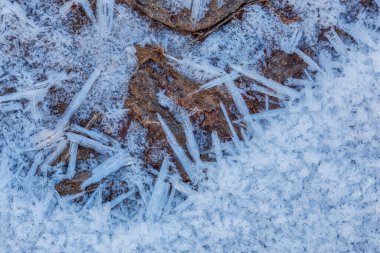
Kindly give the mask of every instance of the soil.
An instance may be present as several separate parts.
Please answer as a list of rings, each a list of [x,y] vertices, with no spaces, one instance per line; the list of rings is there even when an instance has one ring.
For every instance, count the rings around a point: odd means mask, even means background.
[[[95,184],[88,187],[84,190],[81,189],[81,184],[91,176],[91,172],[89,171],[81,171],[83,172],[79,172],[71,179],[66,179],[60,182],[56,185],[55,186],[56,191],[62,196],[68,195],[72,195],[80,193],[84,191],[87,192],[91,192],[95,190],[99,184]]]
[[[262,72],[265,77],[272,79],[280,83],[285,83],[288,78],[301,78],[307,65],[298,55],[294,53],[292,54],[288,54],[282,51],[274,51],[269,55],[266,56],[264,65],[262,68]]]
[[[192,94],[199,89],[200,85],[177,72],[167,61],[161,48],[149,46],[144,47],[136,46],[138,62],[138,68],[129,83],[129,92],[128,97],[125,102],[125,106],[129,109],[129,116],[148,130],[146,160],[148,164],[157,167],[161,160],[151,154],[156,150],[170,150],[165,135],[157,118],[157,114],[160,114],[172,131],[178,142],[184,149],[186,146],[186,139],[181,124],[169,110],[160,104],[157,95],[162,89],[175,104],[189,112],[192,111],[191,122],[199,122],[199,127],[209,134],[214,130],[218,132],[219,137],[225,140],[230,140],[230,133],[222,112],[220,108],[220,101],[229,107],[233,106],[232,100],[225,90],[217,88]],[[181,171],[184,179],[187,180],[187,176]]]

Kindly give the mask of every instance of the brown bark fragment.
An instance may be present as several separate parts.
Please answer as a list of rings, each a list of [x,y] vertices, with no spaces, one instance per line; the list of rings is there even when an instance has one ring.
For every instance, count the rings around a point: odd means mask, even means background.
[[[126,3],[133,8],[141,12],[148,17],[161,23],[173,29],[192,33],[211,28],[229,16],[239,10],[241,6],[248,2],[252,2],[253,1],[241,0],[224,0],[224,5],[220,8],[218,8],[217,0],[212,0],[210,4],[209,9],[204,18],[197,22],[191,18],[191,10],[184,10],[179,13],[172,13],[162,6],[162,0],[119,0],[120,3]]]

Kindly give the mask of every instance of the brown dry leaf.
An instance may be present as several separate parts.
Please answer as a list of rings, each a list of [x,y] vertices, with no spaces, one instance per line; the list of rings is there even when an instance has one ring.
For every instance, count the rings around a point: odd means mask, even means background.
[[[176,14],[171,13],[170,11],[163,7],[162,0],[119,0],[118,2],[127,4],[150,18],[159,22],[173,29],[186,32],[194,33],[210,29],[228,17],[232,14],[237,12],[243,5],[249,2],[254,2],[256,1],[242,0],[224,0],[224,5],[220,8],[218,8],[217,0],[212,0],[208,11],[204,18],[197,22],[194,21],[191,17],[191,10],[184,10]]]

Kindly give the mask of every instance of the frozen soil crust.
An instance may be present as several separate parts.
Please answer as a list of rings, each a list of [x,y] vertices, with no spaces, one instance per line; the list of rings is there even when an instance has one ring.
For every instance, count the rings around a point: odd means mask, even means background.
[[[0,86],[0,152],[0,201],[0,242],[5,252],[35,251],[40,252],[78,251],[113,252],[223,252],[334,251],[379,252],[378,181],[379,165],[379,89],[378,18],[376,2],[360,1],[353,3],[335,1],[317,2],[274,1],[259,5],[236,1],[199,1],[205,16],[194,22],[194,4],[176,12],[156,8],[159,1],[129,1],[127,5],[109,0],[83,1],[20,2],[0,0]],[[200,37],[205,41],[194,41],[194,35]],[[156,20],[166,26],[158,26],[151,20]],[[188,37],[178,30],[192,33]]]

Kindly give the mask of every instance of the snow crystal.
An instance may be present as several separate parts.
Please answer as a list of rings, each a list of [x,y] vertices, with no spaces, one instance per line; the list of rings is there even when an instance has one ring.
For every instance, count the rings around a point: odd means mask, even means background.
[[[190,179],[194,179],[195,173],[194,168],[195,170],[194,165],[187,156],[185,152],[181,146],[178,143],[175,138],[175,137],[170,129],[166,123],[159,114],[157,116],[160,123],[166,135],[168,141],[174,153],[185,170]]]
[[[76,163],[78,148],[78,143],[71,142],[70,144],[69,155],[70,155],[69,160],[67,171],[67,176],[68,178],[72,178],[74,176],[76,167]]]
[[[273,80],[271,80],[254,71],[249,71],[242,68],[241,67],[232,65],[231,67],[242,74],[255,80],[258,81],[269,88],[279,93],[281,93],[290,97],[290,98],[294,98],[299,96],[298,92],[288,87],[284,86],[277,82]]]
[[[199,147],[195,137],[194,134],[194,130],[191,122],[189,117],[185,112],[181,113],[181,117],[183,124],[183,128],[185,132],[186,138],[186,144],[190,154],[195,162],[197,166],[199,166],[201,162],[200,155]]]
[[[194,21],[198,21],[202,19],[205,15],[208,8],[207,7],[210,1],[211,0],[192,0],[191,10],[192,10],[191,16]]]
[[[220,106],[221,108],[225,118],[228,124],[230,131],[232,135],[232,139],[234,143],[237,150],[240,150],[241,146],[241,143],[239,139],[235,129],[231,121],[227,111],[224,104],[221,101]]]
[[[99,182],[100,180],[113,173],[122,168],[123,166],[132,165],[134,164],[134,160],[133,158],[128,156],[124,151],[121,151],[116,154],[112,156],[106,160],[92,171],[92,174],[90,178],[89,178],[81,184],[82,189],[84,189],[88,186],[95,183]]]
[[[111,147],[113,146],[108,146],[101,143],[95,140],[85,137],[81,135],[76,134],[69,132],[68,131],[65,135],[70,142],[73,142],[78,144],[84,147],[91,148],[102,154],[109,154],[115,152],[115,148]]]
[[[117,197],[111,201],[109,202],[109,206],[111,209],[118,205],[119,204],[123,201],[134,195],[136,192],[136,190],[132,190],[128,191],[128,192]]]
[[[215,87],[219,85],[225,84],[227,82],[233,81],[240,77],[240,74],[236,72],[233,72],[231,73],[213,80],[202,85],[202,86],[199,88],[204,90],[209,89]]]
[[[165,157],[160,168],[160,172],[159,173],[148,204],[146,212],[146,216],[147,220],[154,221],[158,219],[161,215],[164,209],[167,200],[169,189],[169,185],[168,183],[164,181],[167,175],[169,167],[169,158]]]
[[[113,0],[97,0],[97,19],[99,32],[103,35],[106,35],[111,31],[113,23],[114,7],[115,1]]]

